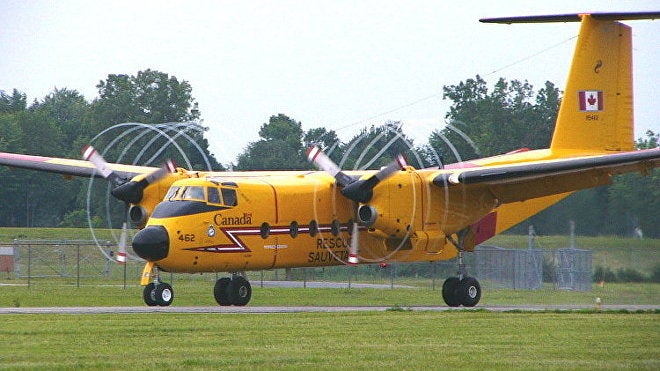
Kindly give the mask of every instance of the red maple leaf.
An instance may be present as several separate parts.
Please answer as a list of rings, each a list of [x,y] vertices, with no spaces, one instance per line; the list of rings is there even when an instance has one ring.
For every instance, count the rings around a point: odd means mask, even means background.
[[[597,99],[592,93],[587,100],[588,104],[593,106],[594,105],[596,104],[597,100]]]

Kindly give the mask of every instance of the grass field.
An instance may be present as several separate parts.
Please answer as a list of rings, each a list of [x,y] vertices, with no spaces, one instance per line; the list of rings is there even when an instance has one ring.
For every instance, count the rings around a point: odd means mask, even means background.
[[[184,314],[168,313],[71,315],[9,314],[0,316],[0,369],[371,369],[381,368],[412,369],[660,369],[660,315],[657,311],[637,313],[583,311],[519,313],[475,311],[426,312],[404,310],[410,306],[442,305],[438,282],[435,290],[431,290],[430,280],[402,279],[396,284],[408,284],[416,288],[358,289],[260,288],[258,276],[252,276],[253,296],[250,306],[333,305],[386,306],[394,310],[383,312],[244,314]],[[31,281],[0,276],[0,307],[67,306],[142,306],[142,289],[133,278],[138,266],[132,267],[127,287],[123,288],[115,266],[109,277],[61,278],[37,278]],[[551,285],[535,291],[500,289],[485,284],[481,305],[558,304],[594,305],[596,296],[602,298],[604,304],[660,304],[660,283],[606,283],[604,287],[594,285],[591,292],[556,291]],[[587,239],[594,249],[606,254],[604,260],[615,269],[640,261],[650,269],[657,261],[658,239],[646,243],[630,240],[618,241]],[[173,283],[176,297],[173,306],[215,305],[212,293],[215,274],[201,275],[176,275],[166,278]],[[39,230],[33,234],[28,231],[0,229],[0,242],[15,238],[50,239],[88,239],[82,230]],[[524,236],[504,237],[511,248],[527,242]],[[561,238],[547,239],[542,243],[565,248]]]
[[[250,306],[285,306],[289,305],[304,306],[431,306],[444,305],[438,288],[434,291],[428,288],[363,289],[261,288],[257,282],[253,282],[253,292]],[[132,284],[123,289],[121,285],[109,285],[101,283],[77,287],[71,284],[62,285],[51,283],[36,283],[33,287],[1,285],[0,290],[0,307],[86,306],[142,306],[142,287]],[[539,290],[518,290],[485,288],[479,306],[516,305],[530,304],[551,306],[556,305],[595,305],[596,296],[601,298],[603,304],[615,304],[660,305],[660,284],[642,283],[638,284],[607,284],[602,288],[596,285],[591,292],[558,291],[550,287]],[[217,306],[213,298],[213,281],[174,281],[175,300],[173,306]]]
[[[0,330],[0,368],[29,369],[213,369],[227,368],[248,369],[379,369],[384,367],[398,369],[640,369],[656,370],[660,368],[660,323],[656,313],[501,313],[479,312],[377,312],[270,314],[182,314],[92,315],[3,315]]]

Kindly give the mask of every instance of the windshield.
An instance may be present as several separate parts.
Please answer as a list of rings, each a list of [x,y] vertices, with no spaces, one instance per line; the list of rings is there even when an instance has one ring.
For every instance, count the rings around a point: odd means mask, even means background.
[[[199,186],[187,186],[189,187],[185,187],[181,193],[181,197],[179,197],[183,200],[190,200],[205,201],[204,191],[203,187]]]
[[[164,199],[166,201],[194,201],[207,202],[208,204],[230,206],[237,206],[237,195],[236,190],[232,188],[216,187],[188,186],[172,186],[168,191]]]

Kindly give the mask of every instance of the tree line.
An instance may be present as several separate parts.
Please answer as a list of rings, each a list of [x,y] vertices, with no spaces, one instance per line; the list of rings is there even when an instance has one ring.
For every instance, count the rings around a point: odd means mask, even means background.
[[[443,87],[443,97],[452,102],[444,128],[433,132],[426,143],[416,143],[405,133],[401,122],[390,121],[364,128],[347,142],[341,141],[335,131],[320,127],[303,130],[302,123],[284,114],[272,115],[260,128],[257,139],[253,141],[237,156],[235,164],[219,164],[209,151],[203,128],[193,123],[202,116],[189,83],[159,71],[145,70],[133,75],[109,75],[97,84],[98,96],[88,102],[77,90],[56,89],[45,97],[28,104],[26,94],[15,89],[10,93],[0,90],[0,151],[59,157],[80,158],[80,148],[91,142],[95,147],[105,149],[104,155],[108,160],[153,165],[165,158],[172,158],[195,169],[274,170],[303,170],[312,169],[304,154],[310,145],[320,145],[344,169],[378,168],[388,162],[396,153],[403,153],[416,168],[439,166],[457,161],[499,154],[524,147],[532,149],[548,148],[562,94],[550,81],[537,91],[526,81],[498,79],[492,88],[478,75],[457,84]],[[512,232],[525,233],[531,223],[539,234],[567,234],[569,220],[575,220],[579,235],[630,235],[639,227],[647,237],[659,237],[660,182],[658,170],[646,176],[634,173],[616,177],[611,185],[578,192],[556,205],[513,228]],[[123,219],[121,202],[107,203],[107,185],[95,182],[92,188],[87,179],[70,179],[65,181],[58,175],[1,167],[0,176],[3,186],[0,195],[0,226],[85,226],[90,222],[103,226],[103,219]],[[650,131],[636,142],[638,148],[656,148],[660,135]],[[115,130],[116,125],[128,122],[141,123]],[[163,123],[188,123],[167,125]]]

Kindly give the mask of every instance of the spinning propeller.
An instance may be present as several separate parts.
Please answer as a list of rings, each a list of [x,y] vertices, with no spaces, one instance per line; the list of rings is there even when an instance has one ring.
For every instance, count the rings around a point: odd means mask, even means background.
[[[341,193],[346,197],[356,202],[365,203],[371,200],[375,186],[392,175],[397,171],[404,169],[408,165],[401,154],[395,155],[395,160],[367,179],[361,179],[346,174],[324,153],[317,147],[313,147],[307,150],[308,160],[315,164],[321,170],[325,171],[334,177],[338,185],[342,188]]]
[[[176,167],[172,160],[167,160],[165,165],[146,175],[138,180],[130,180],[121,176],[111,168],[108,162],[89,144],[82,150],[83,159],[92,162],[101,176],[109,181],[112,186],[111,193],[115,198],[124,201],[126,208],[125,216],[131,219],[135,225],[140,225],[145,222],[148,215],[146,210],[141,206],[130,206],[130,204],[139,204],[142,200],[144,195],[144,191],[148,186],[157,182],[167,176],[168,174],[176,172]],[[128,222],[122,223],[122,230],[119,243],[119,251],[116,260],[119,264],[126,264],[126,249],[128,232],[127,228]]]
[[[375,210],[371,207],[366,205],[360,205],[368,202],[372,199],[374,188],[382,181],[393,175],[398,171],[403,169],[408,165],[401,154],[396,155],[394,161],[390,163],[368,178],[364,179],[349,175],[345,173],[319,148],[315,146],[308,149],[307,154],[309,161],[315,164],[319,169],[328,173],[334,177],[338,186],[341,187],[341,191],[342,195],[355,202],[356,206],[357,221],[353,222],[349,252],[348,264],[355,265],[359,262],[359,224],[369,225],[372,224],[376,216]]]
[[[164,166],[146,175],[140,180],[130,180],[122,177],[112,170],[110,166],[100,154],[89,144],[82,150],[83,158],[93,163],[99,173],[113,185],[111,193],[114,197],[127,203],[137,204],[142,200],[144,189],[150,185],[160,180],[169,174],[176,172],[176,166],[173,161],[168,159]]]

